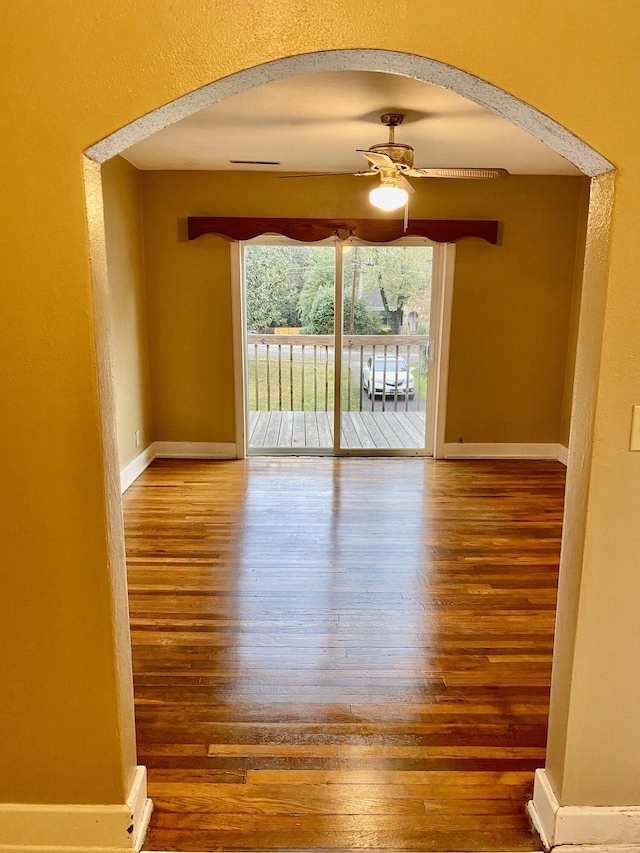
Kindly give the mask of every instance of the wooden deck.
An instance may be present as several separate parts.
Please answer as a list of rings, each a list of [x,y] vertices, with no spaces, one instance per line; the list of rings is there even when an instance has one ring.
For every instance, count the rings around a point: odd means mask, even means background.
[[[425,412],[396,411],[374,412],[368,411],[356,412],[350,411],[342,414],[341,449],[423,449],[425,442]],[[250,449],[281,448],[301,449],[310,448],[333,448],[333,412],[281,412],[251,411],[249,415],[249,445]]]
[[[557,576],[563,504],[564,468],[560,463],[511,461],[448,462],[410,458],[253,459],[223,462],[156,460],[124,494],[124,502],[139,763],[146,765],[155,808],[145,849],[157,851],[529,851],[542,849],[524,814],[536,768],[544,766]]]

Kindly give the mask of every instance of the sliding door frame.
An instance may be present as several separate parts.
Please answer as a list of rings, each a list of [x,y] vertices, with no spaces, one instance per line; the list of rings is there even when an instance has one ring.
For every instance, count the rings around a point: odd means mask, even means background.
[[[444,458],[447,395],[455,261],[455,243],[437,244],[424,238],[410,237],[384,244],[369,243],[356,238],[341,240],[336,237],[307,245],[334,245],[336,274],[335,283],[334,372],[334,400],[333,415],[334,435],[333,448],[305,448],[303,453],[292,453],[290,449],[270,449],[267,455],[276,456],[305,455],[363,456],[420,456]],[[434,246],[433,264],[430,336],[425,435],[424,448],[390,449],[348,449],[340,447],[342,409],[342,370],[336,368],[341,365],[343,340],[343,250],[344,245],[393,245]],[[249,416],[246,305],[246,290],[244,278],[244,250],[246,245],[301,245],[296,241],[282,237],[269,235],[248,241],[234,241],[230,248],[231,297],[232,307],[236,459],[243,459],[251,454],[248,445],[248,422]]]

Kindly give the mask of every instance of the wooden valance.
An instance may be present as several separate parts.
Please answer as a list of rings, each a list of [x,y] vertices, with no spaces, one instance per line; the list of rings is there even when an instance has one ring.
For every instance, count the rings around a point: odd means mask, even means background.
[[[407,236],[421,236],[440,243],[455,242],[466,237],[478,237],[493,244],[497,243],[499,222],[491,220],[409,220],[407,231],[403,230],[403,220],[373,219],[332,219],[225,217],[198,217],[188,217],[188,239],[193,240],[205,234],[215,234],[233,240],[248,240],[264,234],[279,234],[301,242],[315,242],[334,236],[344,240],[350,237],[357,237],[372,243],[389,242]]]

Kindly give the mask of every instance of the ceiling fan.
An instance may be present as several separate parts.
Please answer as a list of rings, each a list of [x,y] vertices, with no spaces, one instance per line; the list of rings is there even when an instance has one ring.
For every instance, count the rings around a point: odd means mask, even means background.
[[[404,115],[400,113],[386,113],[380,116],[381,122],[388,127],[389,137],[387,142],[372,145],[369,149],[356,149],[365,155],[369,165],[367,170],[345,173],[324,173],[297,175],[285,175],[280,177],[287,178],[316,177],[347,174],[358,176],[370,176],[379,175],[381,184],[372,190],[369,197],[372,204],[382,210],[391,211],[407,205],[409,195],[416,192],[406,177],[423,178],[489,179],[505,178],[509,176],[509,171],[501,168],[415,168],[413,164],[414,160],[414,150],[412,146],[395,141],[395,128],[403,123]]]

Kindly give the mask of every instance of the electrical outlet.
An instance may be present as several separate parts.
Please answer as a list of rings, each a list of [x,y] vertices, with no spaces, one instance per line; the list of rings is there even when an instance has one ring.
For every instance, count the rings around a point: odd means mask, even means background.
[[[135,445],[137,449],[140,445],[140,430],[136,430],[135,433]]]

